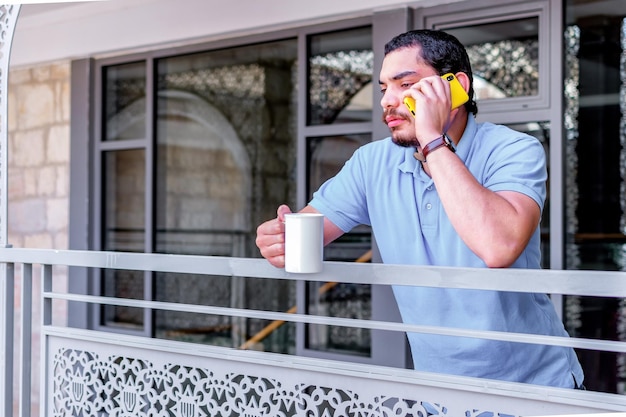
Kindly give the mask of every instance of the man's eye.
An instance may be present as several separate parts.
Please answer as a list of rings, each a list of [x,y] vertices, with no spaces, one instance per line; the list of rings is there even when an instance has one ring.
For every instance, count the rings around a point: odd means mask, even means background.
[[[383,95],[385,94],[386,90],[386,88],[381,88],[380,91]]]
[[[414,83],[410,83],[406,82],[408,83],[403,83],[402,82],[401,87],[406,89],[410,88],[413,84]]]

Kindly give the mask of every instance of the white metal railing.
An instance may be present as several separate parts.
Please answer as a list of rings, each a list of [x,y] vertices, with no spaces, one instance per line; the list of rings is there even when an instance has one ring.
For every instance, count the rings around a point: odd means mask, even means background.
[[[22,315],[14,330],[12,309],[6,308],[6,322],[1,324],[5,342],[1,348],[5,373],[2,377],[6,398],[11,398],[14,378],[18,381],[18,415],[29,416],[31,401],[31,310],[34,302],[41,302],[43,311],[41,333],[41,415],[154,415],[158,409],[166,415],[226,415],[258,416],[277,415],[338,416],[424,415],[429,407],[434,415],[461,416],[504,415],[553,415],[571,413],[626,411],[626,396],[562,389],[446,375],[431,374],[410,370],[234,349],[72,328],[52,323],[52,300],[62,300],[96,304],[191,312],[196,313],[405,332],[420,332],[562,346],[626,353],[626,342],[556,337],[410,325],[392,322],[315,316],[304,314],[126,299],[52,291],[54,266],[184,273],[231,277],[343,282],[363,284],[400,285],[495,290],[626,298],[626,272],[455,268],[326,262],[322,273],[301,275],[286,273],[259,259],[102,252],[0,248],[0,261],[3,267],[2,297],[10,307],[16,278],[20,280]],[[33,265],[41,265],[42,299],[32,300]],[[17,376],[12,373],[14,331],[19,335],[19,363]],[[12,404],[0,404],[5,416],[15,416]]]

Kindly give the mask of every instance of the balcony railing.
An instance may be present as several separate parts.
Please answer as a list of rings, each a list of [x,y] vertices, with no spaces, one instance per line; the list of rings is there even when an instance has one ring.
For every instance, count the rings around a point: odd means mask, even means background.
[[[298,312],[266,311],[205,305],[195,305],[77,294],[53,288],[53,268],[77,267],[95,269],[148,271],[250,278],[477,289],[626,298],[626,272],[443,268],[354,263],[326,262],[322,273],[301,275],[285,273],[260,259],[5,248],[0,250],[0,261],[3,267],[1,294],[2,380],[0,411],[4,416],[30,416],[33,402],[38,401],[41,416],[203,416],[421,416],[434,415],[462,417],[558,415],[626,411],[626,396],[438,374],[374,365],[204,345],[95,330],[72,328],[65,325],[66,317],[54,317],[53,303],[66,302],[190,312],[203,314],[404,332],[416,332],[565,346],[626,354],[626,342],[544,336],[410,325],[394,322],[315,316]],[[41,347],[31,364],[33,340],[31,313],[34,303],[42,303],[40,338]],[[41,271],[41,298],[33,298],[33,269]],[[39,400],[31,394],[32,381],[40,374]],[[17,283],[21,296],[14,306],[14,287]],[[15,318],[13,308],[21,308],[22,314]]]

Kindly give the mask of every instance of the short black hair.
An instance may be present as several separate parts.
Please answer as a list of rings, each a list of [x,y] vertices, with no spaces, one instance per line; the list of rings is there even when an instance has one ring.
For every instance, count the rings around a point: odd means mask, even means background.
[[[384,56],[398,49],[413,47],[419,47],[421,52],[420,59],[433,68],[441,75],[451,72],[451,73],[462,72],[468,75],[470,82],[469,99],[465,106],[468,112],[476,114],[478,110],[477,105],[474,99],[473,76],[469,59],[466,49],[456,37],[443,31],[423,29],[409,31],[396,36],[385,45],[384,52]]]

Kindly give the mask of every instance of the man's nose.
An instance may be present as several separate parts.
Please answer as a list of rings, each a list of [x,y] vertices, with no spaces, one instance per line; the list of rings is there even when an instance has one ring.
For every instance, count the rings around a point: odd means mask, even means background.
[[[396,96],[396,95],[392,93],[386,92],[381,99],[380,103],[383,109],[392,108],[394,108],[398,106],[400,102],[400,98]]]

